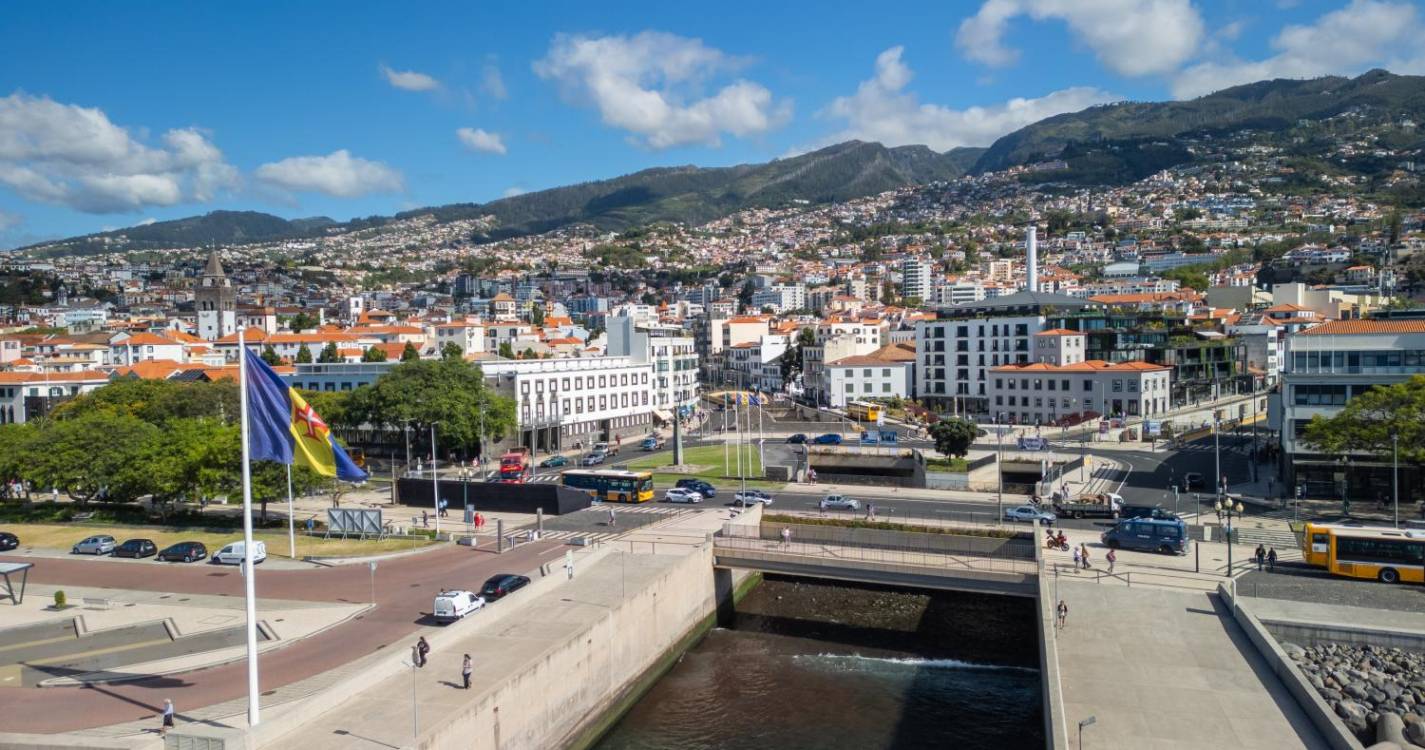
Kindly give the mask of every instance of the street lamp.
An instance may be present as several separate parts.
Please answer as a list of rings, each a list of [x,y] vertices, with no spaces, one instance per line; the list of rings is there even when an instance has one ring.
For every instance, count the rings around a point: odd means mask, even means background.
[[[1002,412],[996,415],[997,457],[996,463],[998,484],[997,511],[997,518],[1003,522],[1003,448],[1002,444],[1003,426],[1002,422],[1006,414]]]
[[[1234,505],[1230,499],[1225,501],[1220,499],[1214,505],[1215,509],[1226,516],[1226,534],[1228,546],[1228,577],[1232,577],[1233,561],[1233,535],[1232,518],[1235,511],[1239,521],[1245,508],[1239,501]]]
[[[1392,435],[1393,473],[1393,493],[1394,515],[1394,525],[1398,528],[1400,523],[1399,516],[1399,495],[1398,472],[1398,433]]]
[[[1083,746],[1082,739],[1083,728],[1096,724],[1096,716],[1092,715],[1078,722],[1078,746],[1081,750]]]

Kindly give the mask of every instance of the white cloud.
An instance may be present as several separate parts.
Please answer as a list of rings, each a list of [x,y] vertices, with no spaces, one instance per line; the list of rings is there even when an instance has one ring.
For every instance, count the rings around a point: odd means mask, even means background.
[[[522,187],[516,186],[511,187],[502,192],[502,197],[509,198],[525,194],[530,191]]]
[[[456,132],[457,136],[464,146],[474,151],[504,155],[508,152],[501,136],[497,133],[490,132],[477,128],[461,127]]]
[[[239,176],[204,132],[191,128],[169,130],[161,136],[162,146],[148,146],[133,136],[128,130],[111,122],[102,110],[60,103],[46,97],[36,97],[18,92],[0,99],[0,183],[27,199],[59,204],[90,213],[124,212],[191,201],[211,201],[220,191],[238,186]]]
[[[354,197],[377,192],[396,192],[403,188],[403,179],[400,172],[382,163],[355,157],[343,149],[324,156],[300,156],[262,165],[254,172],[259,179],[275,187],[296,192],[317,192],[338,197]]]
[[[1077,87],[1056,91],[1039,98],[1015,98],[1000,104],[956,110],[933,104],[920,103],[916,95],[905,90],[913,74],[901,59],[903,48],[899,46],[884,50],[876,59],[874,77],[861,83],[855,94],[834,99],[822,115],[846,121],[846,128],[824,141],[830,143],[853,139],[879,142],[887,146],[923,144],[939,152],[960,146],[985,146],[1006,133],[1053,115],[1080,110],[1092,105],[1116,100],[1105,92],[1091,87]]]
[[[1185,69],[1172,81],[1173,94],[1179,98],[1190,98],[1244,83],[1277,78],[1309,78],[1332,74],[1356,74],[1374,65],[1386,65],[1397,72],[1420,71],[1422,59],[1408,59],[1414,52],[1412,48],[1422,31],[1415,7],[1411,4],[1373,0],[1354,0],[1344,7],[1321,16],[1311,25],[1287,25],[1271,40],[1271,47],[1277,53],[1260,61],[1236,60],[1204,62]]]
[[[1174,71],[1194,54],[1204,36],[1204,22],[1190,0],[986,0],[975,15],[963,20],[956,35],[956,45],[967,58],[990,66],[1005,66],[1018,59],[1018,50],[1005,45],[1004,37],[1011,20],[1025,14],[1035,21],[1060,20],[1067,24],[1074,37],[1089,47],[1103,64],[1119,74],[1133,76],[1168,73]]]
[[[481,89],[485,95],[497,100],[505,100],[508,96],[508,92],[499,68],[494,63],[487,63],[482,71]]]
[[[546,56],[533,64],[534,71],[543,78],[558,82],[568,100],[593,103],[605,124],[633,133],[636,141],[655,149],[692,144],[719,145],[723,133],[741,137],[767,132],[784,124],[791,117],[791,102],[775,99],[766,87],[744,79],[737,79],[709,95],[700,97],[704,84],[716,75],[740,67],[744,62],[703,44],[701,40],[648,30],[633,36],[608,36],[556,35]]]
[[[440,88],[440,81],[426,74],[414,71],[397,71],[384,64],[379,66],[380,71],[390,85],[396,88],[408,91],[430,91]]]
[[[146,226],[151,225],[157,223],[157,219],[152,217],[148,217],[138,222],[137,222],[136,226]]]

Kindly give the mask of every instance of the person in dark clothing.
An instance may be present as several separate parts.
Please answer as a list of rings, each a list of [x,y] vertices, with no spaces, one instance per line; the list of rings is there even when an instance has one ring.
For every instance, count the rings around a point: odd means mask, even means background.
[[[1268,568],[1269,572],[1274,572],[1276,562],[1278,557],[1277,552],[1273,546],[1268,552],[1267,555]]]
[[[1255,551],[1254,555],[1257,562],[1259,572],[1263,570],[1264,568],[1266,556],[1266,551],[1263,545],[1259,544]]]
[[[431,648],[426,640],[423,636],[418,639],[417,647],[418,661],[417,666],[423,668],[426,664],[428,660],[428,654]]]

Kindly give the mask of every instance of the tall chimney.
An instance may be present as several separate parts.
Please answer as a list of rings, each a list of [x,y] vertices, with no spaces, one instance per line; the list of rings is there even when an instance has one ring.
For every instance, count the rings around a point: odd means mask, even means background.
[[[1027,255],[1026,263],[1027,273],[1027,279],[1026,290],[1033,292],[1038,292],[1037,245],[1037,229],[1036,225],[1030,225],[1027,229],[1026,241]]]

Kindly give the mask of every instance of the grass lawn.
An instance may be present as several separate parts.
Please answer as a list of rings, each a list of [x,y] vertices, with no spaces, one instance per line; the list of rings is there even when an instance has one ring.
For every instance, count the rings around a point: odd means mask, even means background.
[[[241,529],[222,534],[183,530],[162,530],[146,527],[63,524],[19,524],[5,524],[3,529],[20,537],[22,546],[67,550],[87,536],[109,534],[119,542],[134,538],[150,538],[160,549],[180,541],[198,541],[206,545],[210,555],[229,543],[242,540]],[[425,539],[389,539],[385,540],[335,539],[328,540],[301,535],[300,530],[296,538],[298,559],[304,556],[361,556],[416,548],[433,543]],[[286,533],[264,532],[254,533],[255,539],[265,541],[269,556],[286,557],[289,547]]]
[[[662,472],[658,470],[671,465],[671,452],[642,457],[629,462],[625,467],[632,470],[650,470],[654,472],[655,483],[659,486],[673,486],[678,479],[692,477],[703,479],[717,486],[741,485],[738,479],[738,461],[735,444],[727,446],[726,464],[724,464],[724,445],[708,445],[683,449],[685,464],[706,467],[696,472],[688,473]],[[762,469],[756,446],[747,445],[742,448],[742,470],[748,478],[747,486],[758,488],[779,487],[785,483],[762,480]]]
[[[926,461],[926,468],[931,471],[957,473],[964,473],[968,471],[968,461],[964,458],[951,457],[949,458],[928,458]]]

